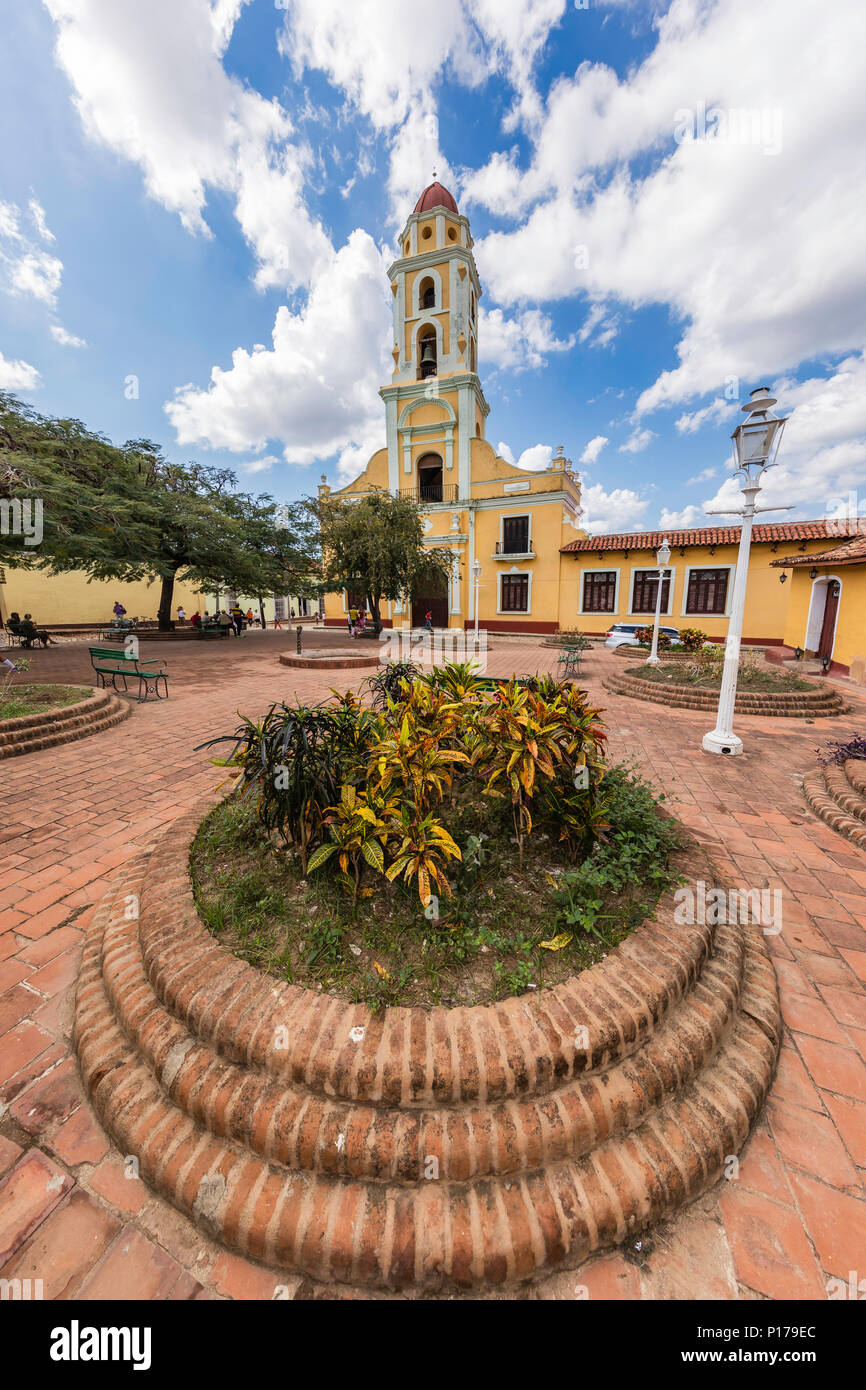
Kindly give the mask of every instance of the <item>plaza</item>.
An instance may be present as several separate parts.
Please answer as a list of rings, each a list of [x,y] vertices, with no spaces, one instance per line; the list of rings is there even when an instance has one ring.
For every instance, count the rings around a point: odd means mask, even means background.
[[[222,730],[238,708],[290,698],[316,703],[333,683],[357,686],[363,673],[286,670],[276,658],[291,645],[291,634],[260,633],[219,652],[184,643],[172,645],[172,699],[136,708],[130,720],[91,739],[4,763],[4,784],[13,814],[2,830],[0,1017],[2,1069],[0,1148],[5,1173],[0,1238],[2,1279],[46,1278],[45,1298],[269,1299],[318,1297],[315,1282],[287,1271],[284,1276],[217,1243],[134,1176],[93,1113],[72,1050],[74,1000],[84,940],[108,886],[176,822],[221,796],[222,774],[194,747]],[[782,930],[765,936],[779,982],[784,1031],[778,1066],[765,1107],[741,1154],[735,1181],[722,1181],[670,1220],[571,1271],[556,1272],[491,1297],[640,1299],[827,1299],[854,1268],[866,1221],[866,1125],[866,862],[865,855],[809,812],[799,783],[824,738],[846,738],[862,724],[863,698],[855,685],[840,682],[852,713],[831,721],[738,719],[747,752],[723,764],[696,753],[706,718],[609,695],[602,683],[618,662],[616,653],[596,647],[586,658],[582,682],[605,711],[613,760],[632,758],[729,881],[782,893]],[[558,653],[536,641],[497,638],[487,657],[490,675],[553,671]],[[40,679],[83,680],[86,648],[72,644],[36,655]],[[351,1288],[330,1284],[327,1297],[358,1296]]]

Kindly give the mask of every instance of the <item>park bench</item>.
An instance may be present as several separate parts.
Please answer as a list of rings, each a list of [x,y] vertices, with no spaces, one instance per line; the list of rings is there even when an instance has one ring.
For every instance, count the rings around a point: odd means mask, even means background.
[[[581,646],[570,646],[565,648],[558,659],[558,666],[562,668],[561,674],[563,679],[567,679],[571,676],[579,673],[582,651]]]
[[[195,630],[197,636],[202,638],[211,637],[228,637],[231,629],[228,625],[222,625],[208,622],[210,623],[198,625]]]
[[[117,679],[119,675],[123,682],[123,692],[127,691],[127,677],[137,678],[139,682],[138,702],[146,701],[151,691],[160,699],[159,682],[163,682],[166,699],[168,697],[167,676],[162,662],[157,670],[152,663],[142,665],[138,658],[130,654],[100,647],[89,647],[92,666],[97,675],[98,687],[118,690]]]

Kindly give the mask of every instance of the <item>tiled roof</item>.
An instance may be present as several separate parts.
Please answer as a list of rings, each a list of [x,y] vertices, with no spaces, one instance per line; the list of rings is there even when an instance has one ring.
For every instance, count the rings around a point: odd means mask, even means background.
[[[812,566],[854,564],[852,563],[866,563],[866,534],[861,534],[841,545],[816,554],[791,556],[772,561],[772,566],[785,568],[808,564]]]
[[[672,548],[688,546],[738,544],[740,536],[740,525],[648,532],[604,534],[571,541],[560,549],[564,552],[639,550],[656,550],[666,538]],[[856,536],[863,527],[855,521],[825,520],[755,524],[752,533],[753,543],[770,542],[815,540]]]
[[[422,213],[438,206],[443,206],[454,213],[458,214],[458,207],[453,195],[438,182],[434,182],[424,189],[415,206],[414,213]]]

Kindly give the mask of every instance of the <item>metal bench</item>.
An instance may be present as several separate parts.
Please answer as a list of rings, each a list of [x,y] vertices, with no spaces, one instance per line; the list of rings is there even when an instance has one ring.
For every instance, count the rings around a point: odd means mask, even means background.
[[[151,663],[143,666],[137,657],[109,649],[90,646],[89,651],[92,666],[97,675],[97,683],[99,688],[111,688],[118,692],[117,677],[123,680],[123,693],[127,692],[127,677],[133,677],[139,680],[138,702],[146,701],[152,691],[157,699],[162,698],[158,684],[162,681],[166,699],[168,698],[167,675],[162,662],[156,670]]]
[[[218,623],[202,623],[195,628],[195,635],[202,638],[211,637],[228,637],[231,630],[230,625],[221,625]]]
[[[582,651],[582,647],[578,646],[568,646],[558,658],[558,666],[562,668],[562,678],[567,680],[570,676],[579,674]]]

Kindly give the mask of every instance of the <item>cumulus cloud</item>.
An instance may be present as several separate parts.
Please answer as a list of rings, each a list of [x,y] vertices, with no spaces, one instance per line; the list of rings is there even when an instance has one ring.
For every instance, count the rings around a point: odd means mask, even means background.
[[[609,443],[608,437],[601,435],[597,435],[590,440],[585,447],[580,457],[580,462],[587,465],[591,465],[595,463],[604,447]]]
[[[74,348],[82,348],[88,346],[85,340],[75,335],[70,333],[61,325],[55,324],[50,327],[50,332],[53,339],[62,346],[66,346]]]
[[[697,474],[691,477],[686,480],[686,486],[691,486],[704,482],[717,476],[718,470],[716,467],[708,466]]]
[[[623,452],[635,454],[643,451],[655,436],[654,432],[647,428],[635,429],[625,443],[619,447],[619,452]]]
[[[208,387],[182,386],[165,408],[180,444],[201,445],[247,453],[261,453],[270,439],[283,442],[282,456],[288,463],[305,464],[355,446],[359,435],[367,437],[377,431],[384,444],[384,422],[377,388],[387,377],[391,334],[385,257],[366,233],[356,229],[313,288],[304,307],[295,314],[282,304],[277,311],[270,347],[236,348],[230,369],[214,366]]]
[[[866,9],[856,0],[838,0],[830,21],[804,0],[768,0],[757,10],[752,0],[675,0],[658,22],[657,42],[647,58],[621,78],[605,64],[586,63],[551,87],[526,169],[501,151],[484,169],[464,180],[463,197],[522,219],[515,229],[491,233],[478,245],[488,284],[502,305],[551,300],[586,292],[592,301],[616,302],[631,309],[652,304],[668,305],[683,326],[675,363],[641,393],[639,414],[715,391],[734,375],[747,383],[794,368],[799,362],[862,347],[866,265],[860,251],[863,195],[851,171],[859,167],[866,98],[859,56],[866,41]],[[731,116],[761,107],[757,132]],[[767,61],[766,35],[772,34],[772,62]],[[700,101],[712,119],[702,124]],[[714,124],[716,110],[728,119]]]
[[[204,0],[149,0],[145,6],[136,0],[43,0],[57,27],[56,58],[72,85],[75,103],[87,134],[141,167],[149,194],[179,216],[187,229],[206,236],[211,235],[205,216],[208,188],[233,196],[237,220],[258,261],[256,280],[260,287],[284,286],[291,289],[308,284],[333,254],[322,224],[306,210],[303,183],[313,155],[304,143],[292,140],[292,121],[278,101],[265,98],[226,72],[220,60],[242,7],[241,0],[218,0],[213,7]]]
[[[511,465],[530,471],[540,471],[550,466],[554,452],[552,446],[538,444],[526,448],[516,460],[512,450],[507,443],[500,441],[496,447],[496,453]]]
[[[687,529],[718,524],[724,524],[724,518],[717,518],[707,517],[703,507],[696,505],[688,505],[678,512],[664,507],[660,515],[657,529],[664,531],[668,530]]]
[[[481,362],[516,373],[531,368],[545,366],[547,353],[568,351],[574,344],[573,335],[567,339],[557,339],[550,317],[535,309],[523,310],[509,317],[500,309],[485,310],[479,309],[479,353]]]
[[[40,373],[36,368],[22,360],[8,360],[0,351],[0,389],[11,391],[32,391],[39,387],[41,380]]]
[[[53,234],[47,229],[43,210],[37,200],[31,199],[26,219],[19,206],[13,203],[0,203],[0,284],[7,292],[19,297],[31,297],[51,307],[55,306],[62,279],[63,264],[60,259],[44,249],[41,242],[54,242]]]
[[[616,488],[607,493],[600,483],[582,488],[581,501],[584,512],[580,525],[591,535],[603,533],[645,529],[644,517],[650,502],[631,489]]]

